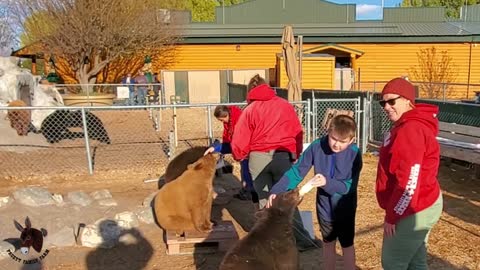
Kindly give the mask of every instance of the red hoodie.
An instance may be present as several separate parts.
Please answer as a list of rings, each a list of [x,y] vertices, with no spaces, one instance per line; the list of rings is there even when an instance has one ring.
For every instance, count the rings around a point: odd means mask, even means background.
[[[222,139],[222,143],[229,143],[232,141],[232,137],[234,130],[235,127],[242,112],[242,110],[237,106],[228,106],[229,112],[229,122],[225,123],[223,123],[224,127],[224,129]]]
[[[396,122],[390,132],[386,134],[383,144],[380,150],[380,159],[377,171],[376,188],[376,194],[379,205],[386,211],[385,221],[391,224],[396,224],[400,219],[428,208],[439,198],[440,189],[437,177],[440,155],[439,145],[436,139],[438,132],[438,106],[417,103],[416,108],[403,114],[401,118]]]
[[[297,159],[302,150],[303,144],[303,132],[302,127],[293,106],[286,100],[276,96],[275,91],[266,84],[262,84],[250,90],[247,96],[247,100],[249,104],[244,110],[235,128],[233,139],[231,145],[234,158],[240,160],[246,159],[251,151],[266,152],[272,150],[281,150],[297,154]]]

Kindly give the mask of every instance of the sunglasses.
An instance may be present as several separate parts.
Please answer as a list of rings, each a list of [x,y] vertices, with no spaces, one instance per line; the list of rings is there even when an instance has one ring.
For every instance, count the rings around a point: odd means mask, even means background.
[[[396,100],[402,97],[401,96],[387,100],[380,100],[379,103],[382,107],[386,107],[384,106],[388,103],[390,106],[394,106],[396,104]]]

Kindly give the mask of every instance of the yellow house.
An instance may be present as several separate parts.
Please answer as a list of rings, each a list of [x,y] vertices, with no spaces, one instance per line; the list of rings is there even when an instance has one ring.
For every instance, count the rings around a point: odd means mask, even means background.
[[[189,23],[183,34],[183,41],[176,49],[174,62],[165,70],[172,71],[223,71],[248,70],[267,70],[266,75],[272,84],[279,87],[285,87],[288,81],[285,74],[280,41],[284,25],[289,24],[293,26],[294,34],[302,37],[302,55],[298,54],[297,60],[302,62],[301,73],[302,89],[381,90],[385,82],[395,77],[408,76],[411,81],[418,82],[446,83],[445,86],[439,84],[435,91],[445,92],[451,99],[473,98],[475,91],[480,90],[480,11],[480,5],[468,6],[468,13],[461,12],[465,16],[457,21],[446,20],[444,7],[428,8],[383,8],[383,20],[369,21],[356,20],[355,4],[341,5],[319,0],[256,0],[216,10],[216,21],[212,23]],[[422,83],[418,83],[421,87],[421,96],[430,95],[422,87]]]

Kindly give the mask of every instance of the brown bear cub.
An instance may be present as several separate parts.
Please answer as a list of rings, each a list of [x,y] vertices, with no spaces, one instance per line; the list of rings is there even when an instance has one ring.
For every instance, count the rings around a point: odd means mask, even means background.
[[[302,201],[298,188],[285,193],[279,194],[273,202],[272,207],[260,210],[257,214],[257,220],[253,228],[249,233],[227,252],[220,266],[219,270],[254,270],[261,269],[294,270],[299,269],[298,254],[293,233],[293,217],[296,206]]]
[[[27,136],[30,129],[31,121],[31,111],[29,110],[8,110],[7,116],[10,121],[10,126],[17,131],[17,135],[22,136]],[[26,107],[27,105],[24,101],[20,100],[12,100],[8,105],[8,107]]]
[[[212,230],[212,222],[210,221],[213,196],[213,180],[216,169],[218,154],[210,154],[200,157],[197,161],[192,164],[188,165],[186,171],[181,174],[176,180],[166,183],[159,191],[154,202],[154,213],[159,224],[164,230],[174,231],[180,235],[187,231],[197,231],[206,233]]]

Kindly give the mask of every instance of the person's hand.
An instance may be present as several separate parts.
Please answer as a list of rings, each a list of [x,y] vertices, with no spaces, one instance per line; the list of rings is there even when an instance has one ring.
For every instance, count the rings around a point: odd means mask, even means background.
[[[276,197],[276,194],[271,194],[268,198],[268,199],[267,203],[265,207],[268,208],[269,208],[273,205],[273,201]]]
[[[321,187],[325,186],[326,182],[326,181],[325,177],[321,174],[317,174],[312,178],[303,186],[302,187],[299,192],[300,196],[303,196],[316,187]]]
[[[204,157],[206,155],[214,152],[214,147],[209,147],[204,153]]]
[[[327,181],[325,177],[321,174],[317,174],[309,181],[313,187],[321,187],[325,186]]]
[[[391,237],[395,235],[395,224],[391,224],[385,221],[384,224],[384,237],[386,238]]]

